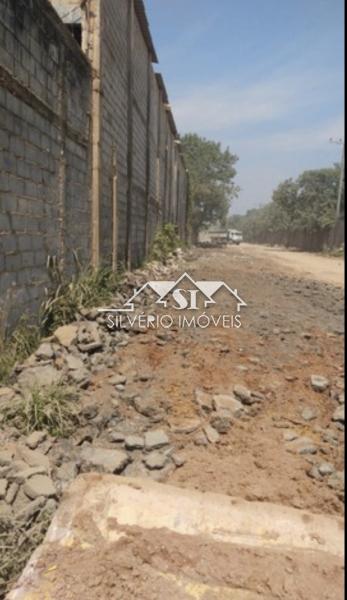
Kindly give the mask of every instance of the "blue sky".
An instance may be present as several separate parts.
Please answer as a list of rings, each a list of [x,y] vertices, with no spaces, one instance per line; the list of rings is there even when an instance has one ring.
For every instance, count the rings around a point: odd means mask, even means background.
[[[340,159],[340,147],[329,143],[329,137],[343,137],[343,0],[145,0],[152,33],[160,62],[156,69],[163,73],[179,131],[183,133],[191,131],[223,143],[239,156],[237,182],[242,188],[239,198],[233,204],[232,211],[240,213],[270,201],[273,190],[283,178],[296,177],[302,170],[327,166]]]

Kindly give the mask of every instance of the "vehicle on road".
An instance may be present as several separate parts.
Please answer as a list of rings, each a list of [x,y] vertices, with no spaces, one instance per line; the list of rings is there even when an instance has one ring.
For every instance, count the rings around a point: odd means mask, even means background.
[[[243,243],[243,236],[242,232],[237,230],[231,229],[229,229],[227,234],[227,238],[228,242],[234,244],[239,245],[242,241]]]

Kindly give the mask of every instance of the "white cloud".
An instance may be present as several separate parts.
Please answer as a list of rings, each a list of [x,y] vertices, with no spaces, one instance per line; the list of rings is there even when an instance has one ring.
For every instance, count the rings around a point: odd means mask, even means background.
[[[275,73],[271,79],[244,85],[237,85],[231,80],[227,82],[216,82],[208,85],[178,90],[173,102],[175,116],[181,131],[197,131],[205,134],[221,132],[227,128],[235,130],[238,126],[252,125],[273,122],[279,119],[295,113],[299,110],[310,110],[316,103],[320,104],[329,96],[334,75],[330,73],[323,73],[303,72],[299,74],[287,74]]]
[[[262,152],[262,154],[270,152],[301,152],[323,150],[327,148],[330,138],[339,138],[343,137],[344,127],[344,120],[343,115],[337,118],[318,123],[314,126],[309,128],[298,128],[279,131],[273,134],[265,134],[247,139],[248,138],[233,139],[233,147],[239,152]]]

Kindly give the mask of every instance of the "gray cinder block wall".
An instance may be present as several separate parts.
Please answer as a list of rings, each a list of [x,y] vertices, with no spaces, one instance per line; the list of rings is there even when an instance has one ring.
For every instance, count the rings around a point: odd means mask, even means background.
[[[0,201],[0,306],[12,323],[23,313],[37,310],[49,281],[46,265],[49,257],[58,262],[68,276],[74,271],[74,252],[82,264],[137,265],[143,260],[158,227],[168,220],[176,224],[183,239],[186,235],[187,195],[187,175],[179,144],[176,128],[162,77],[155,73],[153,66],[157,59],[142,0],[88,0],[82,3],[78,0],[2,0],[0,6],[0,134],[1,160]]]

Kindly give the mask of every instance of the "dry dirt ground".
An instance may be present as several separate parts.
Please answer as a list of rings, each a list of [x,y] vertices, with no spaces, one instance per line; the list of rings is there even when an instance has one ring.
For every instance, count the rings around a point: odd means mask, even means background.
[[[171,483],[203,490],[212,490],[252,500],[265,500],[324,513],[341,513],[343,508],[342,495],[323,478],[319,480],[307,475],[314,463],[330,462],[338,472],[343,469],[343,432],[330,421],[338,403],[328,393],[320,394],[312,390],[309,381],[312,374],[324,375],[333,382],[333,393],[343,388],[343,294],[341,289],[306,277],[306,263],[302,274],[297,266],[295,273],[277,260],[266,258],[258,247],[243,246],[214,250],[199,250],[187,269],[195,279],[223,280],[238,291],[248,304],[242,311],[242,327],[238,329],[207,328],[179,330],[170,344],[158,345],[156,338],[149,335],[136,337],[123,352],[124,363],[155,373],[151,385],[153,395],[167,398],[169,402],[169,425],[176,427],[196,418],[195,390],[200,389],[213,394],[231,393],[235,384],[242,384],[265,395],[256,416],[235,420],[231,429],[217,445],[200,446],[194,434],[184,434],[177,438],[185,453],[186,463],[168,478]],[[316,455],[300,455],[290,452],[290,444],[283,440],[289,431],[296,435],[309,437],[319,448]],[[317,411],[317,417],[310,422],[302,419],[302,411],[308,407]],[[230,311],[228,297],[224,302],[222,313]],[[299,265],[302,254],[295,253]]]
[[[150,397],[158,400],[165,408],[165,415],[158,426],[166,430],[181,462],[179,468],[157,471],[158,479],[180,487],[217,492],[244,499],[273,502],[324,514],[339,515],[343,513],[343,466],[344,434],[343,419],[333,420],[334,411],[342,407],[343,379],[343,290],[338,273],[341,261],[296,253],[244,245],[217,249],[195,249],[182,267],[196,280],[222,280],[237,291],[247,304],[241,311],[242,326],[238,328],[185,328],[159,334],[150,330],[129,337],[128,344],[118,350],[115,368],[94,375],[87,397],[98,404],[109,404],[113,389],[107,378],[114,373],[126,374],[126,394],[141,393],[142,385]],[[305,600],[311,599],[334,600],[342,598],[342,568],[328,556],[317,563],[313,556],[287,552],[277,557],[275,566],[268,552],[225,548],[204,542],[193,542],[166,531],[152,530],[106,548],[102,545],[96,549],[100,560],[95,561],[95,547],[81,557],[80,551],[67,548],[55,580],[56,598],[69,600],[102,598],[154,600],[164,598],[231,598]],[[214,443],[208,442],[200,427],[210,419],[209,413],[203,415],[196,402],[196,390],[206,392],[209,396],[233,393],[234,386],[242,384],[260,398],[243,417],[233,419],[231,427]],[[177,572],[216,586],[232,586],[234,595],[206,592],[178,595],[169,578]],[[226,292],[218,297],[217,313],[229,314],[235,310],[235,302]],[[314,391],[311,384],[311,375],[319,375],[329,380],[329,387],[323,392]],[[307,438],[305,453],[300,453],[296,447],[297,437]],[[134,469],[135,461],[123,471],[127,476],[142,475]],[[47,555],[42,568],[54,564],[55,556],[52,547],[52,556]],[[168,574],[165,581],[159,582],[155,574],[158,569]],[[134,419],[134,411],[129,409],[129,419]],[[241,594],[242,590],[249,590],[249,596]]]
[[[344,260],[339,258],[324,256],[307,252],[299,252],[280,247],[273,247],[261,245],[255,245],[243,244],[243,250],[249,252],[252,256],[256,256],[275,263],[285,269],[289,272],[296,273],[300,276],[331,284],[342,288],[344,284]]]

